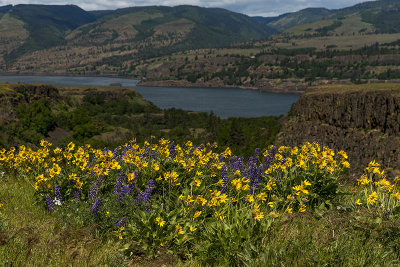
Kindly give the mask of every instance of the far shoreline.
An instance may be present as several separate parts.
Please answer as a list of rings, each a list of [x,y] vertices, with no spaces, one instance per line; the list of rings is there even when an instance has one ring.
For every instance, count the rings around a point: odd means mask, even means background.
[[[173,80],[169,80],[147,81],[145,79],[138,77],[133,77],[113,75],[112,74],[98,75],[93,74],[87,75],[77,75],[69,73],[20,73],[4,72],[0,74],[1,77],[14,76],[27,76],[40,77],[44,76],[55,77],[71,77],[94,78],[114,78],[132,80],[136,80],[137,82],[135,86],[150,87],[188,88],[235,88],[245,90],[249,90],[269,93],[288,94],[292,94],[299,95],[303,94],[306,90],[284,90],[280,89],[249,87],[244,86],[226,85],[221,84],[213,86],[205,83],[195,83],[193,84],[187,81],[181,80],[182,82],[179,84],[172,84]]]

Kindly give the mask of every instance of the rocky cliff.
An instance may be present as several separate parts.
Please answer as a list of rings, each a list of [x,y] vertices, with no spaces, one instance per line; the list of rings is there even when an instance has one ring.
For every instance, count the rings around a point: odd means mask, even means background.
[[[293,107],[277,138],[277,144],[297,145],[307,141],[316,141],[324,145],[337,149],[342,149],[348,153],[353,173],[358,173],[372,160],[376,160],[388,171],[395,174],[400,173],[400,85],[390,84],[366,84],[364,85],[334,85],[309,88],[306,92]]]

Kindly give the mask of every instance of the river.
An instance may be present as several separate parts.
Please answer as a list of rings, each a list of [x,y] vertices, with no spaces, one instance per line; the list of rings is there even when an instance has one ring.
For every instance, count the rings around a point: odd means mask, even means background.
[[[222,118],[235,117],[244,117],[249,118],[253,117],[282,115],[288,112],[292,104],[298,100],[299,95],[262,92],[251,90],[246,90],[235,88],[187,88],[165,87],[152,87],[136,86],[138,80],[121,78],[95,77],[46,76],[0,76],[0,82],[19,83],[40,83],[51,84],[57,86],[108,86],[112,83],[120,83],[122,87],[133,88],[137,91],[147,100],[164,109],[173,108],[195,111],[208,112],[212,111],[218,116]]]

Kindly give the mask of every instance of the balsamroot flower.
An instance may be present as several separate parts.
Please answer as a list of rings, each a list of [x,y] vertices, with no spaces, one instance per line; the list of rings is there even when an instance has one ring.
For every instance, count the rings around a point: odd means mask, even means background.
[[[369,195],[367,200],[368,204],[374,204],[378,199],[377,192],[375,191]]]

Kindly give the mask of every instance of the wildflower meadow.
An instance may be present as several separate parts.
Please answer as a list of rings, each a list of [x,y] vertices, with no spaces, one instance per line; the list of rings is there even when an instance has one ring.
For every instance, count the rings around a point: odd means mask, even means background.
[[[322,218],[331,211],[371,213],[374,220],[394,220],[400,210],[399,178],[388,179],[378,163],[372,161],[354,184],[341,185],[340,178],[347,173],[350,166],[346,152],[333,150],[315,143],[306,143],[300,147],[274,146],[255,150],[254,155],[247,159],[232,154],[230,148],[220,148],[216,143],[196,146],[190,141],[180,145],[169,140],[152,138],[141,145],[134,140],[114,149],[94,149],[90,145],[78,146],[71,142],[65,147],[55,147],[47,141],[42,141],[40,148],[34,150],[26,146],[0,150],[0,176],[17,177],[34,190],[35,205],[51,216],[62,219],[64,223],[80,227],[95,225],[99,234],[117,242],[131,255],[138,250],[148,258],[157,258],[161,251],[174,255],[179,255],[183,261],[192,260],[202,265],[261,265],[271,261],[269,251],[277,247],[273,240],[277,228],[289,233],[300,225],[289,222],[301,218]],[[278,260],[285,252],[275,252],[275,256]],[[308,249],[300,246],[299,251]],[[344,242],[341,238],[335,242]]]

